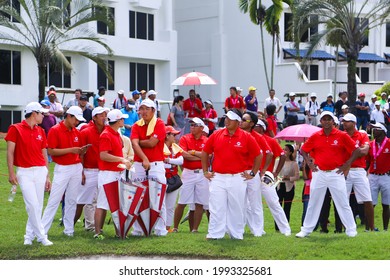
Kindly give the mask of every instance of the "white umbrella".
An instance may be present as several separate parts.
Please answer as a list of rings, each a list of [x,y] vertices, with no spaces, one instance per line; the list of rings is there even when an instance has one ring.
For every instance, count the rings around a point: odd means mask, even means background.
[[[216,85],[217,83],[214,79],[204,73],[198,72],[193,71],[193,72],[186,73],[174,80],[171,85],[182,86],[187,86],[206,85]]]

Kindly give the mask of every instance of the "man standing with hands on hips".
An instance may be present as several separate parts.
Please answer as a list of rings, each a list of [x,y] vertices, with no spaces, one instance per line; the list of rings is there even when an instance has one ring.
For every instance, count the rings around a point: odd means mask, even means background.
[[[212,134],[206,143],[201,155],[202,167],[205,176],[210,182],[210,197],[209,202],[210,220],[208,230],[207,239],[222,239],[227,231],[232,239],[243,239],[245,223],[245,204],[247,184],[246,180],[251,179],[258,175],[258,171],[261,163],[262,153],[259,146],[253,136],[239,128],[239,124],[241,120],[242,114],[239,109],[232,109],[227,112],[225,116],[225,128],[218,130]],[[213,167],[213,172],[208,172],[208,162],[210,154],[214,154]],[[253,160],[252,170],[248,173],[246,170],[247,164],[242,164],[251,159]]]
[[[46,136],[44,130],[37,125],[42,123],[43,117],[43,113],[47,113],[49,110],[43,108],[38,102],[31,102],[25,108],[24,112],[25,116],[25,120],[20,123],[16,124],[10,126],[5,140],[7,141],[7,159],[9,182],[13,185],[19,185],[21,189],[26,207],[28,217],[24,239],[24,245],[32,245],[32,241],[37,237],[38,242],[45,246],[54,245],[47,238],[41,219],[44,197],[44,190],[49,191],[51,185],[48,173],[48,161],[46,148],[47,148]],[[17,167],[15,175],[14,166]]]
[[[329,111],[323,111],[320,116],[320,122],[322,126],[322,130],[313,134],[303,145],[301,149],[302,156],[313,172],[310,188],[310,198],[307,211],[301,231],[295,237],[303,238],[309,235],[314,229],[317,224],[321,209],[327,189],[329,189],[342,222],[346,229],[346,236],[353,237],[357,236],[356,225],[347,194],[345,178],[352,163],[356,159],[361,155],[360,149],[348,134],[339,130],[334,127],[334,122],[333,113]],[[313,162],[309,160],[309,154],[315,160]]]

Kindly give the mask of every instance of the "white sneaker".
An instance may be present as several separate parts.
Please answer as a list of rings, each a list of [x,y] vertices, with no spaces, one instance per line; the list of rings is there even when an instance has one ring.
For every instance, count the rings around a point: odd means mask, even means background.
[[[24,241],[24,245],[30,246],[31,244],[32,246],[32,240],[28,239],[25,239]]]
[[[43,239],[43,240],[39,242],[44,246],[49,246],[53,245],[53,243],[47,239]]]
[[[69,237],[73,237],[75,235],[72,233],[67,233],[63,232],[63,234]]]
[[[282,234],[287,237],[290,236],[291,236],[291,232],[286,232]]]
[[[306,233],[302,231],[301,231],[295,235],[297,238],[303,238],[308,236],[309,234],[310,233]]]
[[[348,237],[355,237],[357,234],[357,232],[354,232],[346,234]]]

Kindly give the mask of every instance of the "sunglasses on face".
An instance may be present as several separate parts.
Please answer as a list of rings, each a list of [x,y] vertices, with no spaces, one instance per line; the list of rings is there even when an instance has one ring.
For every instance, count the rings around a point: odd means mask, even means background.
[[[246,122],[250,123],[252,121],[249,119],[242,119],[242,122]]]

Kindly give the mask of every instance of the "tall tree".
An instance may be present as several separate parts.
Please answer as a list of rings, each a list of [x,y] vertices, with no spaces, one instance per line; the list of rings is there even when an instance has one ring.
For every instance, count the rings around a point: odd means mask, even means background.
[[[273,88],[274,71],[275,49],[277,50],[279,57],[280,49],[280,31],[279,22],[281,17],[283,13],[283,2],[289,5],[292,5],[293,0],[272,0],[272,4],[268,8],[262,4],[262,0],[239,0],[239,7],[242,13],[248,13],[250,18],[251,22],[259,26],[260,31],[263,63],[266,81],[268,88],[269,89]],[[265,51],[264,44],[264,27],[268,34],[272,35],[272,45],[271,68],[270,79],[269,76]]]
[[[112,20],[108,12],[107,7],[101,0],[0,0],[0,26],[4,28],[0,32],[0,42],[16,45],[20,45],[30,51],[36,59],[38,70],[38,97],[40,101],[45,97],[46,76],[48,64],[55,65],[60,65],[68,72],[72,70],[72,66],[65,57],[65,53],[83,56],[97,63],[101,69],[106,72],[109,79],[111,78],[107,66],[106,60],[98,55],[98,48],[102,49],[108,55],[112,55],[112,50],[97,34],[91,27],[91,24],[98,21],[112,27]]]
[[[344,49],[347,59],[347,76],[348,82],[347,86],[348,94],[348,98],[353,108],[356,101],[357,94],[356,77],[356,65],[359,53],[364,46],[370,30],[383,24],[390,14],[390,0],[364,0],[360,1],[352,0],[294,0],[293,11],[293,30],[295,45],[298,50],[299,48],[301,39],[303,34],[311,27],[321,25],[325,27],[310,39],[307,58],[313,52],[315,48],[324,43],[333,46],[339,46]],[[306,63],[307,59],[303,59],[302,63]],[[314,18],[318,20],[307,20]]]

